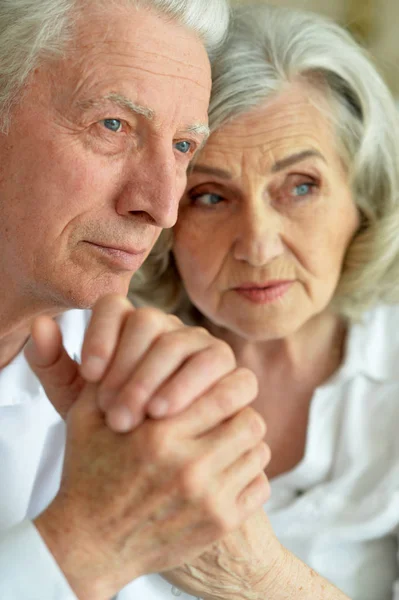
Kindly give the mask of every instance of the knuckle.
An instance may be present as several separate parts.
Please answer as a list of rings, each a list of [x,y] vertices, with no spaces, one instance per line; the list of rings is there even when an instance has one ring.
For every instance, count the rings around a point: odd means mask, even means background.
[[[210,335],[204,328],[195,326],[196,327],[192,327],[185,326],[179,327],[170,332],[169,336],[170,340],[172,340],[174,344],[178,344],[185,347],[187,349],[198,349],[198,340],[208,336]]]
[[[195,401],[193,399],[187,392],[187,385],[174,382],[168,384],[161,389],[160,393],[167,406],[167,415],[170,416],[175,415],[180,413]]]
[[[153,422],[151,428],[148,429],[146,433],[146,453],[150,460],[156,462],[163,460],[168,456],[171,444],[170,435],[168,429],[160,422]]]
[[[260,462],[261,468],[265,468],[270,462],[271,458],[271,450],[269,446],[264,442],[260,442],[258,449],[258,460],[260,460]]]
[[[217,339],[217,343],[215,344],[215,348],[219,355],[226,364],[231,365],[233,369],[236,364],[236,359],[233,351],[230,345],[223,341]]]
[[[107,361],[110,357],[112,355],[113,349],[109,344],[107,340],[97,337],[93,338],[87,342],[86,354],[88,355],[97,357],[105,361]]]
[[[250,421],[250,427],[254,435],[263,438],[266,433],[266,426],[265,422],[258,412],[252,409],[251,408]]]
[[[264,436],[266,432],[266,426],[265,422],[258,412],[256,412],[252,407],[247,407],[242,410],[241,417],[243,419],[245,435],[255,440],[261,440]]]
[[[116,293],[112,293],[104,296],[99,299],[95,304],[93,308],[93,313],[100,311],[112,309],[113,310],[117,307],[124,309],[130,308],[134,310],[133,306],[129,300],[124,296]]]
[[[190,332],[191,334],[196,336],[208,338],[212,338],[212,337],[208,330],[201,326],[193,326],[187,328]]]
[[[142,307],[133,312],[130,318],[131,318],[134,323],[134,326],[138,325],[143,328],[157,326],[163,322],[165,315],[159,310],[155,308],[151,307]]]
[[[202,500],[202,510],[217,529],[219,535],[224,535],[230,532],[236,528],[238,524],[238,513],[235,504],[235,498],[231,498],[231,494],[227,495],[226,490],[220,489],[220,493],[206,494]]]
[[[204,470],[201,464],[197,463],[192,463],[185,466],[180,473],[179,481],[179,485],[182,496],[186,499],[197,499],[204,496],[206,477],[204,477]]]
[[[169,314],[168,313],[168,318],[171,323],[176,326],[180,327],[184,327],[184,325],[180,318],[175,315]]]
[[[236,368],[235,375],[248,396],[253,400],[258,394],[259,390],[259,386],[257,378],[253,371],[244,367]]]
[[[177,339],[173,332],[170,333],[166,332],[159,336],[155,343],[158,351],[168,357],[176,356],[181,354],[183,348],[182,344],[177,343]]]
[[[222,416],[231,414],[235,410],[236,404],[236,399],[235,394],[230,391],[232,390],[221,389],[216,393],[215,402],[214,402],[218,411]]]
[[[226,511],[226,507],[221,508],[221,509],[214,511],[214,521],[221,535],[225,535],[229,533],[233,530],[237,528],[238,522],[236,512],[231,509],[227,510]]]
[[[121,391],[119,401],[123,404],[130,406],[131,408],[140,407],[144,404],[147,399],[149,395],[149,388],[147,382],[142,380],[138,381],[134,381],[127,384]]]
[[[270,484],[268,479],[264,473],[261,473],[254,481],[241,495],[239,502],[241,507],[246,511],[250,510],[251,511],[259,507],[263,504],[270,498],[271,492]]]

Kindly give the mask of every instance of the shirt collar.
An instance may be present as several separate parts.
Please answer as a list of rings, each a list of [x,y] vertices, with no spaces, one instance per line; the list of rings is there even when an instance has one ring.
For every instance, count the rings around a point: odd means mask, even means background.
[[[399,307],[381,305],[364,314],[360,322],[352,324],[349,330],[344,362],[338,374],[340,377],[349,378],[359,374],[377,381],[399,381],[399,336],[397,332],[399,328]]]
[[[13,406],[24,403],[28,401],[33,401],[41,396],[42,389],[40,383],[29,367],[22,352],[20,352],[7,366],[0,371],[0,407]]]

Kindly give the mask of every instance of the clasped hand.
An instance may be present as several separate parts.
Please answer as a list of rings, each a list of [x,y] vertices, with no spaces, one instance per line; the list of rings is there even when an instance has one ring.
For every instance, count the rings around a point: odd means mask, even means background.
[[[67,438],[64,468],[60,490],[53,503],[34,521],[78,597],[85,600],[109,598],[133,579],[147,573],[168,571],[194,560],[215,542],[238,528],[268,497],[269,489],[264,469],[270,458],[268,448],[263,441],[265,426],[259,415],[248,406],[257,395],[257,383],[251,371],[236,368],[234,356],[228,346],[200,328],[186,328],[177,318],[150,308],[135,310],[127,300],[118,296],[109,296],[97,302],[85,337],[80,368],[64,351],[58,325],[43,316],[34,323],[31,344],[26,353],[31,366],[41,381],[50,400],[67,421]]]

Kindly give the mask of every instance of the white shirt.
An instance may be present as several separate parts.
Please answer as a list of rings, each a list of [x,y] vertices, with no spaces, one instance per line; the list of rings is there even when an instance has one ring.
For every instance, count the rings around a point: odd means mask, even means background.
[[[399,307],[380,307],[367,314],[362,324],[352,326],[349,333],[345,360],[339,371],[325,384],[316,390],[311,405],[305,454],[303,460],[291,471],[272,480],[272,498],[265,506],[275,530],[282,543],[317,571],[333,582],[354,600],[399,600],[399,570],[397,558],[399,518],[399,368]],[[65,434],[65,428],[21,354],[0,375],[0,600],[77,600],[30,520],[39,514],[56,494],[61,471]],[[118,594],[118,600],[164,600],[179,596],[181,600],[194,598],[173,588],[158,575],[138,578]],[[88,314],[83,311],[70,311],[60,319],[66,347],[71,355],[79,353]]]

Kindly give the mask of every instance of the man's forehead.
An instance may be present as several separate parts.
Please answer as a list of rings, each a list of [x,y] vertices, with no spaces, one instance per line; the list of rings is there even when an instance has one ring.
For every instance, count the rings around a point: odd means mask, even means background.
[[[91,6],[90,10],[83,11],[83,16],[78,27],[75,45],[77,59],[101,54],[103,59],[112,58],[112,52],[118,53],[123,61],[124,55],[129,61],[133,56],[139,61],[145,60],[144,68],[151,64],[155,66],[158,62],[163,71],[169,62],[172,68],[203,70],[204,67],[210,69],[209,61],[204,44],[197,33],[173,19],[168,19],[147,7],[130,6],[126,3],[122,6],[117,6],[118,10],[109,10],[103,3],[98,11]]]

